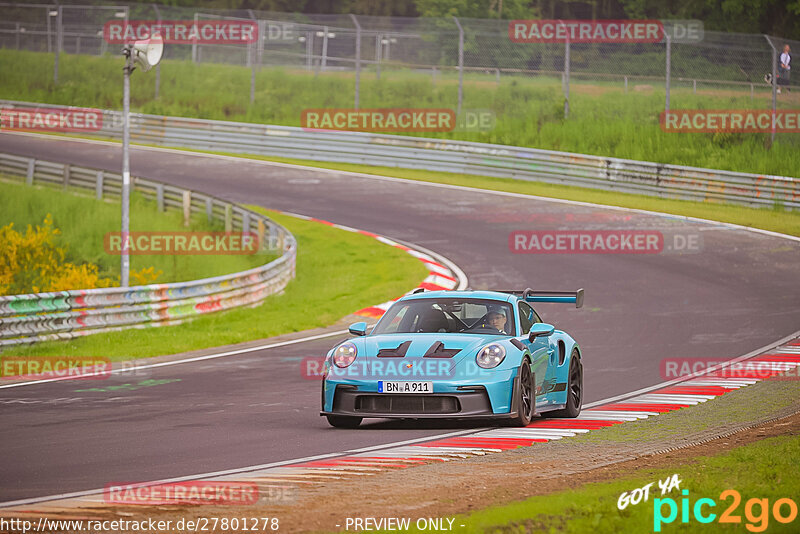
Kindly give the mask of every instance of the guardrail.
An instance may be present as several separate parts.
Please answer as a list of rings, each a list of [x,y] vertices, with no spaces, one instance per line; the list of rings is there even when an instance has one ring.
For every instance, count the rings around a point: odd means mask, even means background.
[[[217,151],[297,158],[321,161],[343,162],[459,173],[553,183],[679,199],[733,203],[762,207],[780,204],[789,209],[800,209],[800,178],[749,174],[510,146],[407,136],[352,132],[312,130],[293,127],[137,114],[131,114],[131,140],[139,143]],[[121,140],[122,129],[121,112],[103,110],[103,128],[89,135]],[[68,109],[68,107],[0,100],[0,107],[34,107]]]
[[[123,329],[177,324],[193,317],[235,307],[256,305],[268,296],[282,290],[295,275],[296,242],[291,233],[282,226],[262,215],[211,196],[132,176],[132,189],[157,202],[158,210],[181,209],[187,221],[193,212],[205,213],[208,220],[224,221],[226,231],[247,231],[257,234],[265,249],[281,253],[279,257],[262,266],[241,272],[193,281],[141,286],[78,290],[7,296],[0,296],[0,347],[56,339],[67,339],[90,334]],[[45,184],[93,191],[96,198],[119,197],[121,193],[121,176],[117,173],[0,153],[0,174],[30,184]]]

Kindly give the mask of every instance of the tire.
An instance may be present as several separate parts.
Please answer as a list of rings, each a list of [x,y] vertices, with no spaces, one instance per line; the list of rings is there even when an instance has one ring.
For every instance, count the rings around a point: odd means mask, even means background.
[[[330,425],[337,428],[344,428],[353,429],[358,427],[362,421],[362,417],[347,416],[331,415],[327,415],[326,417]]]
[[[535,410],[535,390],[534,377],[530,367],[530,364],[526,357],[520,366],[518,377],[517,386],[514,392],[514,398],[511,405],[516,405],[518,408],[516,416],[510,419],[509,426],[524,427],[531,423]]]
[[[583,377],[582,366],[577,350],[572,350],[567,387],[567,403],[564,409],[547,412],[543,414],[544,417],[567,418],[575,418],[580,414],[582,406],[583,394]]]

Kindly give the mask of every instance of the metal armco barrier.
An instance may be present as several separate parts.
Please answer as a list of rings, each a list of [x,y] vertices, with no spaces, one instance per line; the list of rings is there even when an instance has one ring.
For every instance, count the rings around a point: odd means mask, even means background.
[[[336,162],[342,162],[459,173],[544,182],[686,200],[735,203],[758,207],[780,205],[789,209],[800,209],[800,178],[740,173],[502,145],[369,133],[310,130],[293,127],[137,114],[132,114],[131,137],[133,142],[166,146]],[[121,112],[104,110],[102,130],[89,134],[112,139],[121,139]],[[0,100],[0,106],[9,107],[68,108],[60,106]]]
[[[249,231],[258,235],[261,243],[268,244],[268,249],[282,254],[265,265],[241,272],[193,281],[141,286],[78,290],[22,295],[0,296],[0,347],[56,339],[68,339],[95,333],[125,329],[177,324],[200,315],[236,307],[256,305],[268,296],[279,292],[294,278],[297,246],[293,235],[279,224],[262,215],[211,196],[139,178],[132,178],[134,190],[156,201],[159,209],[179,209],[189,213],[204,213],[209,220],[224,221],[226,231]],[[4,154],[0,153],[0,174],[30,184],[47,184],[93,191],[97,198],[120,197],[121,177],[116,173]]]

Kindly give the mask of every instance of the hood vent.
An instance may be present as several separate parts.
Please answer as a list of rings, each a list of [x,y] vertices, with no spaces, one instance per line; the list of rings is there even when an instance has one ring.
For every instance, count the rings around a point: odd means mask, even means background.
[[[452,358],[456,354],[462,350],[460,349],[446,349],[441,341],[437,341],[430,347],[423,357],[428,358]]]
[[[403,358],[406,354],[412,342],[413,341],[407,341],[394,348],[388,348],[380,349],[377,354],[377,357],[381,358],[386,357],[394,357]]]

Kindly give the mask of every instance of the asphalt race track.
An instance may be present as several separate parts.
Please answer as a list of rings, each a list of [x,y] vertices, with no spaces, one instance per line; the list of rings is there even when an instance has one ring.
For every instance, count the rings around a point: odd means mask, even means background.
[[[289,211],[359,228],[424,246],[451,259],[465,271],[473,289],[586,289],[586,306],[579,310],[557,305],[539,305],[543,319],[574,334],[584,350],[586,403],[662,382],[660,364],[664,358],[707,357],[729,359],[757,349],[797,330],[800,323],[800,243],[773,236],[673,218],[399,181],[359,177],[343,173],[315,171],[252,161],[137,148],[132,150],[132,174],[195,189],[233,201]],[[104,487],[107,483],[153,480],[242,467],[451,432],[466,425],[369,422],[357,430],[333,430],[319,415],[319,383],[301,377],[299,358],[322,354],[339,339],[335,337],[270,350],[149,370],[147,387],[138,387],[137,380],[69,381],[0,389],[0,450],[0,502]],[[516,230],[660,230],[665,236],[665,250],[658,254],[514,254],[509,247],[509,234]],[[120,169],[120,146],[0,133],[0,151],[48,160],[116,170]],[[687,254],[666,249],[689,239],[697,248]],[[130,388],[108,391],[81,391],[130,382]]]

